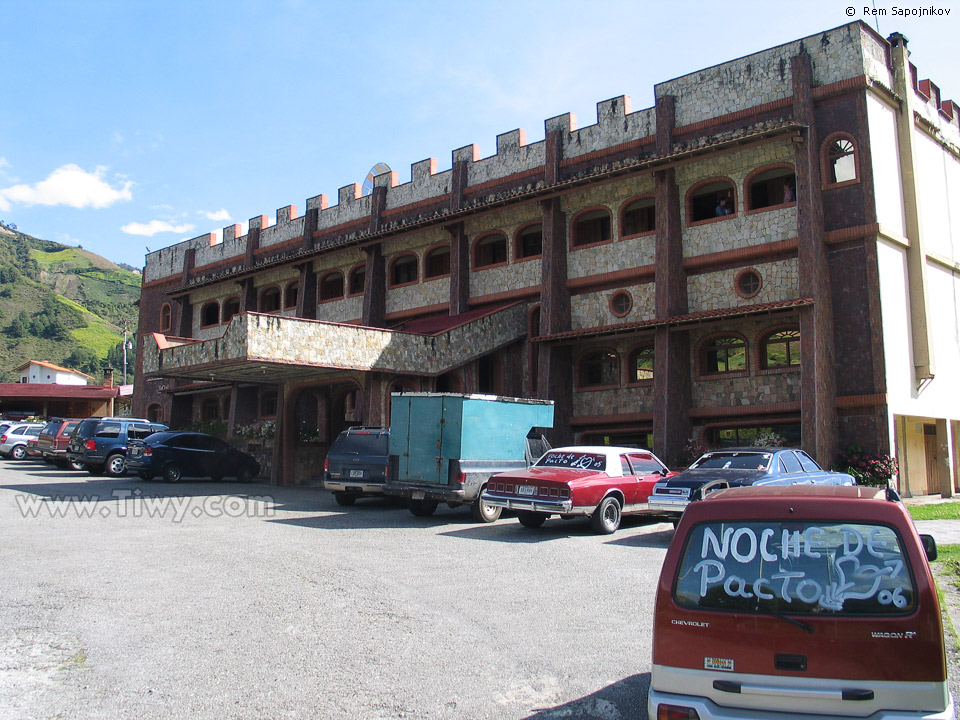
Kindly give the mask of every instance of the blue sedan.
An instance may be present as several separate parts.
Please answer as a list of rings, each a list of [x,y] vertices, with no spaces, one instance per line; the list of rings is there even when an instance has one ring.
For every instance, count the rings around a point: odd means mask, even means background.
[[[854,485],[855,479],[848,474],[824,470],[803,450],[792,448],[749,448],[726,448],[705,453],[685,471],[655,485],[648,501],[649,512],[668,516],[675,524],[688,504],[706,497],[709,493],[722,488],[755,485],[794,485],[799,484]]]
[[[217,481],[226,476],[231,476],[242,482],[249,482],[260,473],[260,465],[253,456],[235,449],[219,438],[202,433],[190,432],[157,432],[142,440],[129,442],[126,467],[145,479],[161,476],[168,482],[177,482],[183,477],[209,477]]]

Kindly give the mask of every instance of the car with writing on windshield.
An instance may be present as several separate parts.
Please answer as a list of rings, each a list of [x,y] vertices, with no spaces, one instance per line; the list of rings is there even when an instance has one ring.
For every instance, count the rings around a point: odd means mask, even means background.
[[[686,470],[656,484],[649,498],[650,511],[668,516],[675,524],[689,504],[702,499],[712,492],[726,487],[810,484],[841,485],[855,485],[855,478],[845,473],[823,470],[805,451],[794,448],[767,447],[737,447],[707,451]]]
[[[650,450],[609,446],[569,446],[549,450],[532,466],[526,470],[501,473],[492,477],[481,499],[490,506],[516,510],[520,523],[529,528],[539,528],[553,514],[563,518],[588,517],[596,533],[607,534],[617,531],[623,515],[640,514],[649,512],[647,500],[655,484],[672,474]]]
[[[253,456],[234,448],[220,438],[199,432],[174,432],[160,431],[140,440],[132,440],[129,444],[127,455],[127,468],[146,480],[161,476],[168,482],[179,482],[183,477],[208,478],[219,481],[226,477],[233,477],[242,482],[251,482],[260,472],[260,465]]]
[[[656,590],[651,680],[648,701],[648,717],[708,720],[802,718],[893,720],[954,720],[954,702],[948,688],[944,638],[938,595],[928,562],[937,558],[934,538],[919,535],[908,512],[894,490],[867,487],[793,485],[721,489],[687,508],[667,551]]]

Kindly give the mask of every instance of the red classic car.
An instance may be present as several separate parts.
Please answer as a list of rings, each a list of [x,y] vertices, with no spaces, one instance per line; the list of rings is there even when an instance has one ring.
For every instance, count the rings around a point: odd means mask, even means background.
[[[502,473],[490,478],[482,501],[491,506],[511,509],[517,511],[519,521],[527,528],[539,528],[551,514],[563,517],[588,516],[595,531],[601,534],[613,533],[619,527],[622,514],[648,513],[647,499],[656,483],[673,474],[650,450],[607,446],[571,446],[549,450],[528,470]]]

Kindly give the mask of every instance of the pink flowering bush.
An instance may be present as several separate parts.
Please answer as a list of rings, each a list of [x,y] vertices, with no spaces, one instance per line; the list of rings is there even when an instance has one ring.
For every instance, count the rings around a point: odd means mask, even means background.
[[[863,452],[859,446],[853,445],[839,455],[837,466],[845,472],[853,476],[859,485],[886,487],[889,480],[895,477],[898,473],[898,464],[896,458],[888,455],[880,455]]]

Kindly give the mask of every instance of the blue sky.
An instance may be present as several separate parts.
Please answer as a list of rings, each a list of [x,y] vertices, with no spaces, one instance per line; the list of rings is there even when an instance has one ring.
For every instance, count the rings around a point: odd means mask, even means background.
[[[303,213],[308,198],[325,192],[335,204],[339,187],[362,181],[373,164],[386,161],[405,183],[412,163],[435,156],[440,171],[450,167],[452,150],[476,142],[483,156],[494,154],[496,135],[522,126],[530,143],[543,138],[543,119],[573,111],[581,128],[596,121],[596,102],[626,93],[635,111],[653,105],[653,84],[848,22],[847,2],[649,2],[581,1],[456,3],[419,1],[350,3],[309,1],[99,0],[0,0],[0,219],[34,236],[89,249],[114,261],[142,267],[145,253],[262,214],[272,218],[277,208],[295,204]],[[960,99],[960,73],[956,59],[960,2],[906,4],[883,0],[860,1],[852,19],[864,19],[864,5],[888,11],[878,22],[881,35],[904,32],[921,77],[932,79],[946,97]],[[908,18],[891,16],[895,7],[950,9],[949,16]]]

